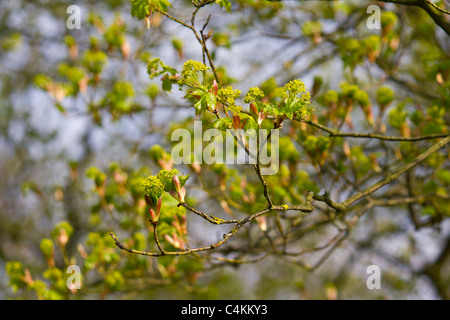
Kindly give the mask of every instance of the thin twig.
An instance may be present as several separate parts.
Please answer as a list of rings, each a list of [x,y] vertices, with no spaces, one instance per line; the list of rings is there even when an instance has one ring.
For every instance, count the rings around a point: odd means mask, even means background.
[[[399,141],[412,142],[424,140],[428,140],[440,138],[444,138],[450,136],[450,134],[448,133],[439,134],[435,134],[423,136],[409,137],[389,136],[371,133],[351,133],[339,132],[325,126],[317,122],[309,120],[303,119],[294,119],[300,121],[317,128],[328,133],[328,137],[350,137],[355,138],[376,139],[390,141]]]

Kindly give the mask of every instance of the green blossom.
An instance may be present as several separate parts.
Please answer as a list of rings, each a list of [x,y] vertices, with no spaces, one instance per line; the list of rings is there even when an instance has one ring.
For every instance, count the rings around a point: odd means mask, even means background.
[[[143,180],[141,184],[144,189],[145,195],[149,196],[153,202],[155,205],[161,196],[164,190],[164,185],[158,177],[154,176],[149,176]]]
[[[304,84],[301,80],[292,80],[285,85],[282,89],[284,93],[284,95],[289,94],[282,101],[278,106],[278,114],[284,114],[282,115],[292,120],[295,117],[300,117],[302,118],[307,116],[313,111],[309,106],[311,97]]]
[[[297,112],[297,116],[301,118],[304,118],[311,114],[313,111],[313,109],[307,106],[301,106],[295,111]]]
[[[25,277],[25,270],[23,266],[20,262],[16,261],[7,261],[6,263],[5,270],[6,268],[6,273],[9,279],[9,284],[12,288],[13,292],[17,292],[18,289],[23,287],[26,286],[26,282],[24,281]]]
[[[189,177],[189,175],[181,175],[177,169],[173,169],[171,170],[162,170],[155,176],[150,176],[143,180],[141,184],[144,190],[145,195],[151,198],[153,204],[156,204],[162,195],[163,191],[169,192],[177,189],[176,188],[173,182],[173,178],[176,174],[180,183],[179,187],[182,188],[185,184]]]
[[[370,102],[370,100],[369,96],[365,91],[359,90],[360,91],[356,92],[355,97],[354,97],[357,102],[363,107],[369,106]]]
[[[102,51],[96,51],[90,50],[85,52],[82,61],[84,67],[90,72],[96,75],[101,73],[108,60],[108,56]]]
[[[357,94],[360,90],[358,86],[356,85],[352,85],[346,82],[343,82],[340,87],[341,87],[342,93],[343,96],[349,99],[354,99]]]
[[[188,79],[192,77],[197,77],[197,72],[203,72],[209,69],[207,66],[200,62],[193,60],[189,60],[184,63],[184,64],[182,69],[180,82],[184,82]]]
[[[218,90],[217,95],[219,98],[221,100],[225,102],[229,105],[233,105],[235,104],[235,100],[240,97],[241,92],[240,90],[236,90],[231,87],[232,86],[226,86],[228,87],[223,87]]]
[[[86,176],[91,179],[94,180],[96,186],[98,187],[104,184],[105,180],[106,180],[106,176],[101,170],[96,167],[90,167],[86,172]]]
[[[381,20],[381,26],[384,28],[390,28],[394,26],[397,23],[398,19],[397,15],[394,12],[390,11],[386,11],[382,13]]]
[[[177,169],[174,169],[170,170],[162,170],[157,174],[157,178],[159,178],[162,183],[163,184],[165,189],[172,183],[172,180],[173,176],[179,174],[179,172]],[[166,191],[168,191],[167,189]]]
[[[306,91],[306,88],[304,84],[301,80],[293,80],[289,82],[284,86],[284,88],[285,92],[289,92],[289,94],[290,96],[294,96],[301,93]]]
[[[303,93],[301,97],[302,101],[309,104],[310,102],[311,96],[309,92],[305,92],[307,93]]]
[[[178,178],[180,182],[181,186],[179,187],[183,187],[189,177],[189,175],[180,175],[180,174],[177,169],[174,169],[170,170],[162,170],[158,173],[157,178],[159,178],[161,182],[164,186],[164,190],[168,192],[169,191],[174,190],[176,189],[173,183],[173,178],[175,175],[179,175]]]
[[[153,161],[157,162],[160,160],[165,158],[166,157],[166,153],[165,151],[160,145],[156,144],[152,146],[153,147],[149,150],[149,154]]]
[[[326,92],[324,96],[324,101],[325,105],[329,106],[338,102],[339,96],[339,94],[334,90],[330,90]]]
[[[399,129],[402,124],[405,123],[406,119],[407,119],[408,113],[403,104],[400,105],[390,110],[388,116],[388,120],[391,126],[395,128]]]
[[[244,101],[245,103],[249,103],[262,98],[266,95],[264,93],[260,88],[256,87],[251,87],[253,88],[250,88],[246,96],[245,95]]]
[[[388,105],[394,100],[395,96],[394,92],[391,88],[386,86],[383,86],[379,88],[377,92],[377,101],[380,105],[384,107]]]
[[[57,239],[62,236],[69,238],[73,235],[74,231],[74,229],[70,224],[70,223],[66,221],[62,221],[62,222],[56,224],[51,232],[52,237],[53,237]]]
[[[52,256],[54,249],[53,241],[49,239],[45,238],[46,239],[41,240],[40,244],[40,248],[45,257],[47,258]]]

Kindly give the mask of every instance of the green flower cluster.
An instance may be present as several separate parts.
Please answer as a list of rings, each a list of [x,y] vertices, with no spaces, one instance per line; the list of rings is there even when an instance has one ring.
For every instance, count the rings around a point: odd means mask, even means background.
[[[391,88],[386,86],[383,86],[379,88],[377,92],[377,101],[381,107],[385,107],[391,103],[394,100],[395,96],[394,92]]]
[[[172,180],[174,176],[179,174],[178,170],[177,169],[173,169],[171,170],[162,170],[157,174],[157,178],[160,179],[161,182],[164,186],[164,190],[167,191],[174,190],[174,188],[172,186]]]
[[[370,105],[370,100],[369,95],[364,91],[360,90],[355,93],[354,98],[362,107],[365,107]]]
[[[144,190],[145,194],[146,195],[150,197],[154,204],[158,203],[157,202],[160,198],[164,190],[164,185],[158,177],[154,176],[149,176],[143,180],[141,184]]]
[[[241,93],[241,91],[236,89],[236,90],[231,87],[232,86],[226,86],[228,87],[223,87],[218,90],[217,95],[219,98],[221,100],[225,102],[230,106],[235,104],[235,100],[238,99]]]
[[[301,100],[305,103],[308,103],[309,105],[311,97],[310,92],[305,92],[307,93],[303,93],[301,96]]]
[[[289,93],[289,96],[294,96],[301,93],[305,92],[306,90],[305,84],[300,80],[293,80],[289,82],[284,86],[284,91]]]
[[[324,94],[323,99],[324,97],[324,104],[327,106],[331,106],[337,103],[339,99],[339,95],[337,91],[333,90],[329,90]]]
[[[384,11],[381,17],[381,24],[382,28],[391,28],[395,26],[397,24],[398,20],[397,14],[391,11]]]
[[[310,94],[306,89],[304,82],[300,80],[292,80],[286,84],[282,89],[287,96],[281,102],[278,106],[277,115],[287,118],[292,119],[295,117],[303,118],[309,115],[312,111],[311,107],[309,107],[311,98]]]
[[[177,169],[170,170],[162,170],[155,176],[150,176],[144,179],[141,184],[144,190],[146,196],[150,197],[155,205],[162,196],[163,191],[169,192],[177,189],[173,182],[174,176],[177,176],[180,183],[180,187],[182,188],[188,179],[190,175],[181,175]]]
[[[265,95],[263,91],[259,88],[257,87],[253,87],[251,88],[250,88],[247,94],[244,99],[245,104],[246,103],[250,103],[256,100],[263,98]]]
[[[94,180],[96,186],[99,187],[103,185],[106,179],[106,175],[99,169],[96,167],[90,167],[86,172],[86,176],[91,179]]]
[[[189,60],[184,63],[181,73],[181,77],[180,82],[182,83],[192,77],[197,77],[197,72],[203,72],[209,69],[206,65],[198,61],[193,60]]]

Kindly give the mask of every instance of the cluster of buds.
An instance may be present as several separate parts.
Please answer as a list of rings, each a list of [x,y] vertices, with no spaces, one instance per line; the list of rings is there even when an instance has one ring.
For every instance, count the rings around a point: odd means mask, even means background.
[[[185,199],[186,191],[184,187],[181,187],[181,183],[177,175],[174,175],[172,179],[173,185],[175,188],[175,190],[169,190],[169,194],[175,199],[181,203],[185,203]]]
[[[169,154],[167,154],[163,148],[159,145],[155,145],[150,149],[149,154],[153,161],[164,170],[170,170],[172,169],[174,164],[172,159]]]
[[[153,225],[155,225],[159,222],[158,221],[160,215],[160,211],[162,203],[162,199],[161,197],[156,201],[158,202],[154,203],[151,197],[147,195],[145,195],[145,201],[149,207],[150,221]]]
[[[155,176],[150,176],[142,181],[142,186],[145,192],[145,201],[148,207],[149,207],[150,221],[153,225],[157,225],[159,218],[161,209],[163,192],[167,192],[174,198],[181,203],[185,202],[186,189],[183,187],[190,175],[178,177],[179,172],[175,169],[171,170],[162,170]]]
[[[240,129],[244,128],[245,124],[246,124],[246,120],[241,120],[240,116],[238,115],[233,115],[232,122],[234,128],[236,129]]]
[[[250,103],[250,109],[252,113],[256,116],[256,120],[259,127],[261,127],[261,125],[264,120],[268,116],[268,112],[258,111],[258,110],[254,103]]]

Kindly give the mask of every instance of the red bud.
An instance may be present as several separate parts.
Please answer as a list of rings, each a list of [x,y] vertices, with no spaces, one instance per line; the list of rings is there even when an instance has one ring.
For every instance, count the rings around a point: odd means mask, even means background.
[[[217,96],[218,86],[218,84],[216,80],[214,78],[213,83],[213,93],[216,97]]]
[[[259,113],[255,105],[253,104],[255,103],[250,103],[250,110],[256,115],[260,114]]]
[[[172,179],[172,181],[176,191],[179,192],[181,188],[181,184],[177,175],[174,175]]]

